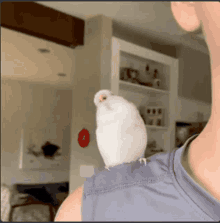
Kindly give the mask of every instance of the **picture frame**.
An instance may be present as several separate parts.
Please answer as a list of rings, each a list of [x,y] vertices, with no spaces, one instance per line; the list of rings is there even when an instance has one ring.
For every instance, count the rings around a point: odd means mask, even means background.
[[[68,168],[66,164],[68,160],[67,161],[67,156],[63,156],[62,146],[62,142],[54,142],[54,140],[51,140],[50,134],[47,133],[48,127],[40,130],[34,129],[27,129],[29,130],[21,129],[21,136],[19,146],[20,151],[19,158],[19,169],[24,170],[40,170],[57,169]],[[51,133],[54,134],[54,138],[56,137],[56,133]],[[35,133],[35,138],[34,136]]]

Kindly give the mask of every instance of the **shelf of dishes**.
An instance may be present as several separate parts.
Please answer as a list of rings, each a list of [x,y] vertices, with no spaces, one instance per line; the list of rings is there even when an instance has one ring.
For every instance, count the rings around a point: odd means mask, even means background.
[[[165,108],[160,106],[143,106],[143,105],[139,107],[139,111],[142,118],[145,124],[148,129],[158,129],[163,130],[167,129],[167,126],[165,124]]]
[[[124,83],[126,83],[133,84],[133,85],[141,87],[142,89],[146,89],[154,91],[160,93],[170,92],[165,89],[168,89],[167,82],[167,81],[164,75],[158,74],[161,73],[157,70],[159,69],[150,69],[148,63],[146,67],[145,66],[145,71],[143,70],[138,69],[134,69],[130,67],[120,67],[120,81],[124,81]]]

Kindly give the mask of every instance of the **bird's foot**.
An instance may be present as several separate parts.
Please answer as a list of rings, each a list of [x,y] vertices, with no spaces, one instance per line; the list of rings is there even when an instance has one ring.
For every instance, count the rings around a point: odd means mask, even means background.
[[[141,164],[144,160],[145,167],[146,165],[146,158],[140,158],[139,161]]]
[[[105,166],[105,170],[106,168],[109,172],[110,171],[109,167]]]

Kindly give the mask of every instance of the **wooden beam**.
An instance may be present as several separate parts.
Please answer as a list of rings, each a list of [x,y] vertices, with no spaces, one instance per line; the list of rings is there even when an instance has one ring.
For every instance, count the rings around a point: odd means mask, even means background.
[[[45,6],[38,4],[34,2],[1,2],[1,26],[10,29],[18,31],[23,33],[47,40],[69,47],[74,48],[79,45],[84,45],[84,28],[85,24],[84,20],[80,19],[74,17]]]

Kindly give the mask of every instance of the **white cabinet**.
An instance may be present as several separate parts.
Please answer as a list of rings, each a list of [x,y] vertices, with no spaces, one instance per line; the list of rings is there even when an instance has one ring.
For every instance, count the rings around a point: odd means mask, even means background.
[[[114,37],[112,39],[112,62],[111,85],[111,89],[114,94],[122,96],[136,105],[138,109],[145,107],[149,114],[145,115],[149,118],[153,110],[149,110],[149,108],[164,108],[163,122],[157,122],[160,124],[153,124],[153,122],[146,122],[146,126],[149,137],[149,142],[155,140],[159,147],[164,149],[166,151],[171,151],[175,145],[175,109],[177,100],[178,80],[178,60],[168,56],[133,44]],[[154,117],[158,118],[155,115],[151,117]],[[135,74],[137,78],[135,80]]]

